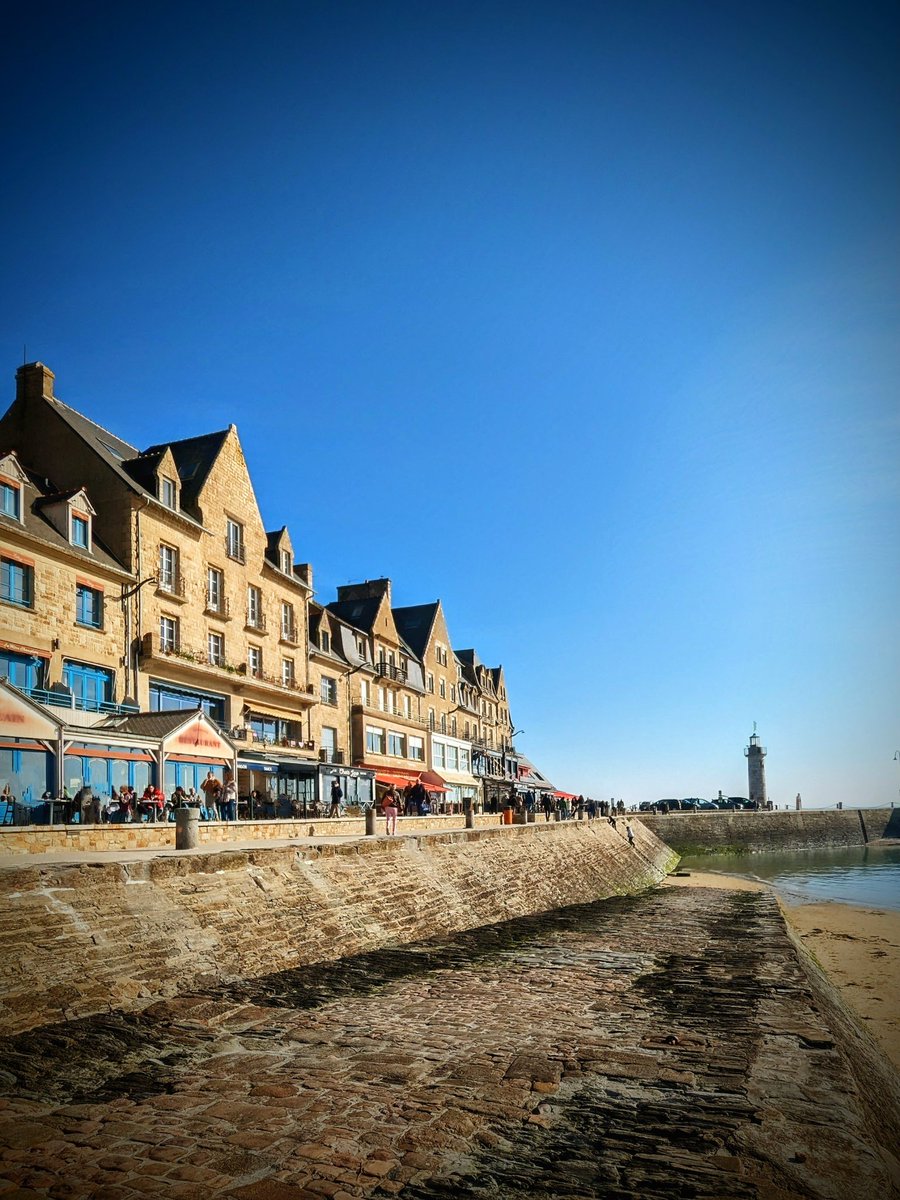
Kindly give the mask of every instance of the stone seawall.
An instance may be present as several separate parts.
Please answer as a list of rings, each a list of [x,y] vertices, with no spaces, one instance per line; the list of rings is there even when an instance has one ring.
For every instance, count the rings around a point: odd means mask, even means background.
[[[605,822],[555,823],[318,845],[171,853],[133,861],[51,866],[24,863],[0,871],[0,1034],[111,1010],[134,1008],[178,993],[447,934],[606,897],[636,892],[657,884],[674,863],[674,853],[649,830],[634,822],[635,848]]]
[[[0,828],[0,855],[69,851],[124,851],[175,848],[175,826],[173,822],[133,822],[126,824],[27,826],[11,826]],[[362,836],[365,832],[363,817],[343,817],[332,819],[322,818],[239,821],[230,823],[215,821],[198,823],[201,844],[212,846],[230,842],[247,842],[311,837]],[[427,831],[443,832],[448,828],[460,828],[465,821],[461,815],[449,816],[403,817],[397,821],[400,833]],[[501,823],[500,814],[478,814],[475,818],[475,828],[497,828]],[[378,828],[383,831],[383,818],[378,818]]]
[[[900,810],[874,808],[834,811],[778,812],[677,812],[660,815],[640,814],[640,820],[680,854],[771,852],[860,845],[886,837],[900,837]]]

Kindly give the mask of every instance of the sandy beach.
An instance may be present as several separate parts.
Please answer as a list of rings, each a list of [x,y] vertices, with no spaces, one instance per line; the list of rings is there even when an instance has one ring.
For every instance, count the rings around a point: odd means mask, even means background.
[[[894,1066],[900,1071],[900,913],[828,902],[788,905],[781,901],[782,910],[804,945],[883,1049]],[[664,886],[728,888],[734,890],[767,890],[768,885],[758,881],[711,872],[692,872],[687,876],[669,876]]]

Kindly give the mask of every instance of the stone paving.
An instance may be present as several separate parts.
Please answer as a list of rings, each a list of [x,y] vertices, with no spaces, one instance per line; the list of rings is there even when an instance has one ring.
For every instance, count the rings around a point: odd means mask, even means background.
[[[625,1200],[659,1197],[875,1200],[897,1195],[869,1124],[869,1108],[811,990],[774,900],[767,894],[674,889],[572,908],[317,967],[301,968],[158,1002],[140,1012],[87,1018],[7,1038],[0,1047],[0,1196],[66,1200],[228,1196],[245,1200],[311,1200],[550,1197]]]

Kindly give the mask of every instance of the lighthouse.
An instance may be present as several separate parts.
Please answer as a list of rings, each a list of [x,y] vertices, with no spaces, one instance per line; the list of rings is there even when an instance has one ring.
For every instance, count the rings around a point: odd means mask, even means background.
[[[760,743],[760,739],[756,731],[756,723],[754,722],[752,735],[744,752],[748,760],[749,799],[761,809],[766,808],[767,800],[765,773],[765,758],[767,751]]]

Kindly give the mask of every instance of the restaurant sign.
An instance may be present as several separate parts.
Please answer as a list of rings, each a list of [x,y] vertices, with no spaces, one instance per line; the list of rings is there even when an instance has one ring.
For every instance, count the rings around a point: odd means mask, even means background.
[[[52,718],[37,709],[22,696],[0,680],[0,733],[4,738],[45,739],[56,739],[60,726]]]
[[[200,759],[213,758],[231,760],[234,756],[234,750],[202,713],[198,713],[188,724],[173,732],[164,742],[165,753],[194,756]]]

